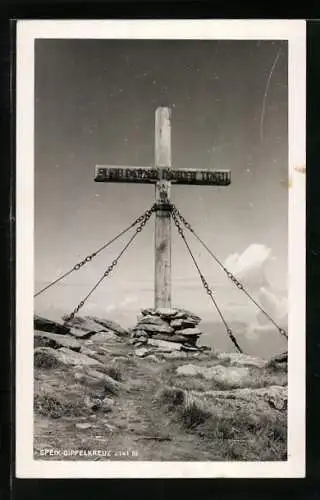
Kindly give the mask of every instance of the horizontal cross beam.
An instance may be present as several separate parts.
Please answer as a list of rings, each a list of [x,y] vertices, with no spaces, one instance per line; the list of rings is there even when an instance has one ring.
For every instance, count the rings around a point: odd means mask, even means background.
[[[196,169],[176,169],[161,167],[161,168],[133,166],[104,166],[96,165],[95,182],[121,182],[153,184],[162,180],[170,181],[174,184],[191,185],[207,185],[226,186],[231,183],[231,174],[230,170]]]

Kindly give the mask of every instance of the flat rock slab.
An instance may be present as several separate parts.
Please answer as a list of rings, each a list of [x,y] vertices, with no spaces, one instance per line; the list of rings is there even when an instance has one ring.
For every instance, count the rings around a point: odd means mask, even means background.
[[[180,330],[186,328],[197,326],[199,322],[197,320],[193,320],[192,318],[183,319],[185,318],[177,318],[179,319],[174,319],[170,321],[170,326],[176,330]]]
[[[156,333],[160,333],[169,334],[174,332],[174,331],[169,325],[164,323],[163,325],[144,324],[144,325],[139,324],[138,327],[139,330],[142,330],[142,325],[143,327],[143,331],[149,333],[149,334]]]
[[[226,367],[219,365],[211,367],[205,367],[192,364],[187,365],[183,365],[178,367],[176,371],[177,375],[186,376],[195,376],[200,375],[207,380],[212,380],[218,383],[222,384],[227,387],[236,387],[242,384],[246,380],[249,375],[249,371],[248,367]]]
[[[126,336],[129,334],[128,330],[127,330],[120,326],[117,322],[107,319],[103,318],[99,318],[92,316],[86,316],[85,318],[86,320],[90,320],[106,329],[110,330],[117,333],[120,336]]]
[[[190,391],[195,396],[203,397],[208,400],[214,400],[215,404],[220,400],[225,407],[227,403],[232,404],[242,401],[245,408],[248,408],[248,405],[263,405],[279,411],[286,411],[287,407],[288,393],[287,386],[278,386],[275,385],[267,387],[253,389],[249,388],[241,388],[232,390],[228,390],[216,391],[218,390],[204,392]]]
[[[179,331],[179,335],[188,336],[198,336],[202,335],[203,332],[199,329],[196,327],[192,327],[194,328],[187,328],[180,330]]]
[[[95,333],[90,330],[83,329],[76,327],[71,327],[69,333],[74,337],[80,339],[88,339]]]
[[[176,315],[175,314],[175,319],[185,319],[192,320],[198,324],[201,320],[201,318],[197,315],[187,310],[182,309],[178,309]]]
[[[54,351],[58,360],[63,364],[71,366],[83,365],[86,366],[98,366],[102,364],[98,361],[82,353],[78,353],[64,347]]]
[[[140,326],[140,324],[142,329],[143,327],[143,326],[147,324],[156,325],[163,326],[161,325],[167,326],[167,324],[161,317],[154,315],[147,315],[145,316],[144,316],[138,321],[137,326]]]
[[[113,394],[117,394],[122,386],[123,385],[108,375],[93,369],[88,368],[84,369],[78,366],[74,373],[75,380],[80,383],[98,391],[108,392]]]
[[[61,323],[43,318],[39,316],[34,316],[34,329],[40,331],[59,334],[62,335],[68,334],[70,329],[65,325]]]
[[[96,333],[103,331],[107,331],[109,329],[108,328],[87,317],[82,317],[76,316],[76,317],[72,319],[67,322],[67,325],[78,330],[82,330],[85,332],[93,334]]]
[[[184,336],[175,334],[171,335],[160,334],[156,334],[152,336],[153,339],[166,341],[180,343],[186,342],[187,339]]]
[[[105,352],[103,352],[99,349],[91,349],[84,345],[80,347],[82,348],[81,349],[80,352],[83,354],[96,360],[100,363],[103,363],[104,359],[103,360],[103,356],[105,356]]]
[[[175,317],[178,311],[177,309],[169,308],[157,308],[155,312],[155,313],[161,317],[168,319]]]
[[[100,332],[95,334],[90,337],[90,341],[92,342],[96,342],[101,343],[113,341],[114,342],[120,342],[121,340],[118,335],[111,331],[107,331],[103,332]]]
[[[229,362],[230,366],[244,366],[262,368],[266,366],[267,362],[266,360],[256,357],[240,353],[217,353],[217,358],[221,361],[225,362]]]
[[[61,335],[47,332],[43,332],[36,330],[34,333],[34,341],[35,347],[49,347],[54,348],[65,347],[72,350],[76,351],[80,351],[82,345],[70,335]]]
[[[180,351],[182,347],[182,344],[166,341],[153,339],[149,339],[147,345],[150,345],[156,347],[160,350],[162,350],[166,352],[176,351]]]
[[[202,375],[203,371],[202,367],[196,365],[190,364],[186,365],[183,365],[178,367],[176,370],[177,375],[186,376],[193,376]]]

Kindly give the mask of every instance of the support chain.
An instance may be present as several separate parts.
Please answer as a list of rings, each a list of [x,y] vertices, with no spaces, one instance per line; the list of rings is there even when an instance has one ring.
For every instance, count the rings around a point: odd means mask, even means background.
[[[198,272],[202,283],[204,288],[209,296],[215,307],[226,329],[226,333],[227,333],[232,342],[240,353],[243,352],[225,319],[213,295],[213,292],[202,273],[196,260],[187,241],[185,237],[184,232],[179,222],[176,212],[171,204],[172,209],[171,211],[171,215],[178,232],[183,240],[191,257]]]
[[[118,255],[107,268],[101,277],[98,281],[89,292],[84,299],[80,301],[80,302],[75,308],[69,316],[65,317],[65,324],[72,320],[79,311],[84,305],[84,304],[105,278],[109,276],[109,275],[117,264],[119,260],[128,248],[133,241],[142,230],[150,218],[152,214],[156,208],[154,204],[151,209],[146,211],[144,215],[142,221],[140,217],[140,224],[136,229],[134,233]]]
[[[190,224],[182,215],[175,205],[171,204],[172,213],[174,213],[176,217],[178,217],[184,225],[195,237],[203,247],[204,247],[226,274],[229,279],[234,283],[237,288],[245,293],[245,294],[256,306],[267,318],[277,329],[281,335],[287,339],[288,337],[287,332],[274,321],[271,317],[259,304],[246,289],[243,284],[239,282],[239,281],[222,263],[213,253],[203,241],[196,233]]]
[[[48,289],[62,280],[68,276],[75,271],[77,271],[81,268],[88,263],[101,252],[134,227],[143,221],[145,217],[151,210],[151,214],[154,210],[154,204],[152,208],[146,211],[140,216],[133,221],[127,228],[122,231],[116,236],[94,252],[87,256],[82,260],[76,264],[68,271],[59,277],[37,292],[33,297],[36,297],[44,292]]]

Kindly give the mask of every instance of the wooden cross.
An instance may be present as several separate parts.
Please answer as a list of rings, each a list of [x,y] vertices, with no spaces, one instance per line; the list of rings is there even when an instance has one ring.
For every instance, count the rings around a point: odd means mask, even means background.
[[[158,107],[155,114],[155,161],[154,166],[126,166],[96,165],[95,182],[126,182],[155,184],[156,211],[155,224],[155,271],[154,302],[155,307],[171,307],[171,220],[169,208],[171,184],[228,186],[231,182],[231,175],[229,170],[195,169],[171,169],[171,110],[166,107]]]

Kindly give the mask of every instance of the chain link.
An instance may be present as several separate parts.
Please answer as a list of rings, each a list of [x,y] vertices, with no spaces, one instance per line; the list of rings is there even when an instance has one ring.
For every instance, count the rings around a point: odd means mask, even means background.
[[[136,221],[135,226],[139,218],[139,225],[136,229],[134,233],[118,255],[107,268],[101,277],[98,281],[83,300],[77,305],[70,315],[66,316],[64,322],[66,324],[72,320],[83,306],[88,299],[104,279],[109,276],[109,275],[118,263],[120,259],[135,238],[142,230],[150,218],[152,214],[157,208],[154,204],[151,209],[147,210],[144,215],[139,217]]]
[[[144,221],[145,217],[154,212],[155,210],[155,203],[151,208],[147,210],[141,215],[133,221],[130,225],[111,240],[94,252],[87,256],[81,261],[76,264],[68,271],[46,286],[35,294],[34,297],[36,297],[71,274],[72,272],[80,270],[84,265],[88,263],[101,252],[122,236],[138,224]]]
[[[76,264],[73,268],[74,271],[77,271],[87,263],[91,261],[94,257],[104,249],[107,248],[105,244],[103,247],[84,258],[83,260]],[[126,232],[134,227],[138,224],[144,221],[144,220],[147,214],[148,215],[151,210],[154,211],[154,210],[153,206],[150,210],[146,210],[142,215],[135,219],[131,224],[125,231]],[[111,244],[110,243],[109,241],[107,245]],[[121,235],[124,233],[120,233]],[[112,242],[115,240],[111,240]]]
[[[182,215],[175,205],[171,204],[172,213],[175,213],[175,216],[178,217],[188,230],[194,234],[194,235],[201,244],[209,253],[223,270],[226,274],[229,279],[236,285],[239,290],[243,291],[246,295],[256,306],[269,320],[276,328],[282,336],[284,336],[287,340],[288,336],[286,330],[279,326],[271,317],[258,303],[251,295],[246,289],[243,284],[239,282],[239,281],[220,261],[207,246],[196,233],[190,224]]]
[[[185,237],[184,232],[179,222],[177,215],[177,210],[171,203],[171,215],[178,232],[181,236],[187,248],[190,255],[199,274],[201,281],[206,292],[209,296],[215,307],[221,319],[224,324],[227,333],[232,342],[240,353],[243,352],[225,319],[214,297],[214,293],[213,292],[201,271],[197,262]]]

